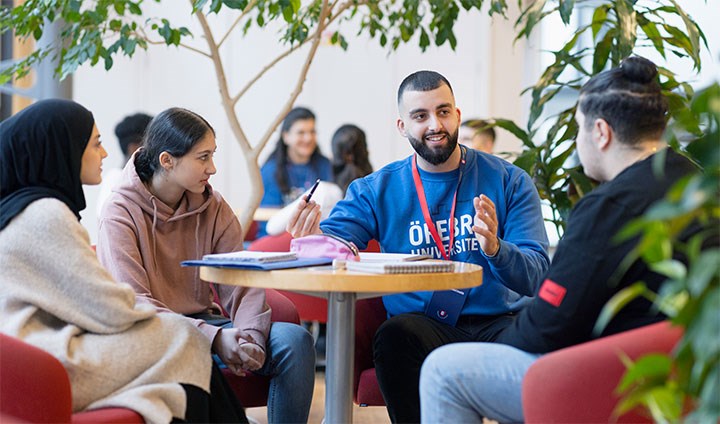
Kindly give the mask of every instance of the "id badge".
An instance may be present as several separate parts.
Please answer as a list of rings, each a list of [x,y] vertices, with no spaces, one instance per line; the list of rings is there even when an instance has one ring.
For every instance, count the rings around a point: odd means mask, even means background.
[[[451,326],[455,326],[459,317],[467,296],[466,291],[454,290],[434,291],[426,309],[425,314],[433,319]]]

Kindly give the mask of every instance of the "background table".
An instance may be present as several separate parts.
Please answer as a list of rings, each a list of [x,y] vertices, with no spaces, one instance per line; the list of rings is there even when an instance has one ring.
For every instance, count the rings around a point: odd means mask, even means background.
[[[352,391],[355,311],[355,301],[359,299],[379,296],[385,294],[419,291],[429,291],[470,288],[480,285],[482,281],[482,267],[477,265],[455,262],[455,272],[448,273],[394,274],[375,274],[351,272],[343,270],[335,270],[330,267],[316,267],[269,271],[255,271],[235,268],[201,267],[199,276],[205,281],[239,286],[288,290],[328,299],[328,312],[326,358],[326,384],[325,423],[352,423]]]

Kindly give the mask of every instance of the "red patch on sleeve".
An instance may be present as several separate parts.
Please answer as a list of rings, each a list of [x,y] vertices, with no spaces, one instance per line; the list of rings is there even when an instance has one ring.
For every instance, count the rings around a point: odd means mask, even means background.
[[[555,307],[559,307],[564,299],[567,289],[560,285],[549,279],[546,279],[540,288],[539,293],[539,297]]]

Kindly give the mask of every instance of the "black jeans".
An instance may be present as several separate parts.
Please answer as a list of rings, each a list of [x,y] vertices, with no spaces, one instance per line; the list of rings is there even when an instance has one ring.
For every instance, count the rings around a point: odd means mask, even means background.
[[[183,389],[185,390],[187,403],[185,420],[174,419],[172,423],[249,423],[243,408],[235,396],[234,392],[225,379],[216,363],[213,363],[211,377],[209,394],[195,386],[187,384],[182,384]]]
[[[409,313],[395,316],[384,322],[374,336],[374,360],[377,377],[391,421],[395,423],[420,423],[419,377],[422,364],[426,357],[435,349],[446,344],[462,342],[492,342],[502,330],[511,324],[515,316],[511,314],[496,316],[461,316],[454,327],[439,322],[421,313]]]

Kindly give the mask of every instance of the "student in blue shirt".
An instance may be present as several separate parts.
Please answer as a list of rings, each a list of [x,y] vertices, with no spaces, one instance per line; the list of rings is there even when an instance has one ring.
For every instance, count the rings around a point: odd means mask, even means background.
[[[642,215],[678,181],[698,170],[689,160],[667,148],[662,136],[666,125],[668,102],[661,90],[656,66],[647,59],[635,56],[625,59],[618,67],[598,73],[582,87],[575,117],[578,127],[576,142],[578,155],[587,175],[603,183],[578,202],[569,217],[566,230],[553,258],[553,263],[533,299],[518,315],[516,320],[496,337],[495,343],[467,343],[442,347],[432,352],[421,369],[422,421],[429,424],[480,422],[485,418],[502,422],[524,422],[522,403],[522,382],[530,366],[543,354],[601,337],[653,323],[665,318],[647,299],[639,298],[627,304],[610,322],[601,334],[593,334],[593,327],[605,303],[616,293],[641,280],[653,291],[658,291],[666,277],[652,271],[641,259],[637,259],[620,275],[614,275],[638,243],[638,237],[620,242],[614,239],[619,231]],[[680,236],[683,241],[704,228],[698,222],[689,226]]]
[[[284,120],[281,129],[281,135],[272,154],[261,168],[261,172],[265,192],[261,203],[262,207],[282,207],[293,201],[308,189],[318,179],[331,182],[333,178],[332,168],[329,160],[322,155],[317,145],[317,141],[315,125],[315,115],[308,109],[301,107],[296,107],[290,111]]]
[[[384,296],[383,301],[390,317],[378,330],[374,343],[374,359],[379,382],[392,422],[420,422],[420,406],[418,389],[421,364],[431,351],[445,344],[472,341],[492,341],[498,333],[512,322],[513,316],[532,296],[549,265],[546,251],[548,243],[541,214],[539,196],[529,176],[522,170],[499,158],[458,145],[458,131],[461,119],[450,84],[442,75],[432,71],[419,71],[408,76],[399,86],[397,127],[401,135],[409,140],[416,153],[352,183],[344,199],[336,205],[329,217],[320,224],[319,205],[301,201],[287,228],[295,237],[324,232],[352,241],[362,250],[371,239],[376,239],[384,252],[430,254],[435,257],[478,264],[484,267],[483,285],[462,292],[458,309],[445,306],[456,303],[453,292],[418,292]]]

